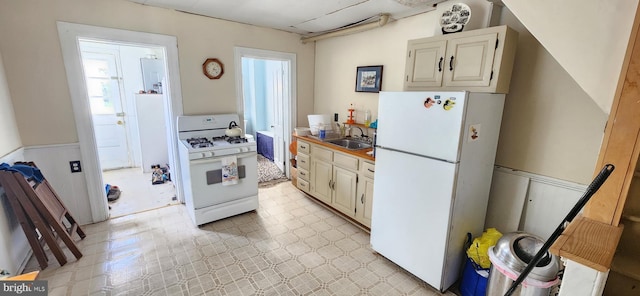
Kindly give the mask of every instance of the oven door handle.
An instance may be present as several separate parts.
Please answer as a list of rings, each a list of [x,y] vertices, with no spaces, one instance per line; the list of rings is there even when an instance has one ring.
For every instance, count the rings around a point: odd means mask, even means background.
[[[190,160],[190,164],[193,165],[206,164],[210,163],[219,162],[224,158],[230,156],[236,156],[238,159],[243,158],[252,157],[256,157],[257,153],[254,151],[250,152],[243,153],[221,156],[217,156],[201,159]]]

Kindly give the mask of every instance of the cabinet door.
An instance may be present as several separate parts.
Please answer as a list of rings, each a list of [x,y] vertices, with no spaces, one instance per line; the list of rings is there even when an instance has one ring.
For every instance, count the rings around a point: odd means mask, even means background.
[[[491,79],[491,75],[498,35],[497,33],[489,33],[481,35],[459,38],[454,38],[448,41],[447,46],[447,51],[445,63],[445,71],[443,85],[448,86],[489,86]]]
[[[310,183],[310,191],[311,195],[328,204],[332,203],[331,202],[331,197],[332,191],[330,185],[332,174],[332,164],[312,158],[311,162]]]
[[[333,195],[332,206],[343,213],[353,217],[355,213],[355,206],[357,179],[357,173],[338,167],[333,167]]]
[[[445,69],[445,52],[447,41],[445,40],[427,42],[421,41],[409,42],[408,47],[407,61],[405,68],[405,89],[417,88],[420,87],[441,86],[442,82],[443,73]]]
[[[356,202],[356,215],[355,217],[357,221],[368,227],[372,226],[371,225],[372,204],[373,200],[373,179],[369,178],[360,178],[358,186],[358,190]]]

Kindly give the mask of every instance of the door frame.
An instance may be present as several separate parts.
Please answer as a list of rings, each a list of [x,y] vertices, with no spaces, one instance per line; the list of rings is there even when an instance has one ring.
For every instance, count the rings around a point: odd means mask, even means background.
[[[284,128],[283,132],[284,146],[284,160],[285,176],[290,177],[289,163],[290,153],[287,148],[290,144],[291,140],[289,135],[291,135],[297,123],[297,94],[296,87],[297,83],[296,72],[296,54],[283,52],[241,47],[234,47],[235,59],[235,73],[236,85],[237,111],[240,116],[240,121],[244,123],[244,103],[242,71],[242,58],[250,58],[268,60],[287,61],[289,64],[288,99],[284,101],[284,113],[283,124]]]
[[[58,21],[57,25],[67,77],[81,153],[88,196],[93,222],[100,222],[108,219],[109,215],[106,194],[103,185],[101,169],[98,156],[90,108],[88,101],[79,45],[79,39],[85,39],[112,42],[125,44],[158,47],[164,48],[166,56],[164,57],[167,64],[166,85],[169,99],[167,111],[169,115],[167,119],[168,123],[167,133],[170,168],[175,172],[180,172],[178,158],[178,143],[176,133],[175,118],[183,114],[177,45],[177,38],[173,36],[132,31],[78,24]],[[174,182],[178,200],[183,200],[181,179],[177,178]]]

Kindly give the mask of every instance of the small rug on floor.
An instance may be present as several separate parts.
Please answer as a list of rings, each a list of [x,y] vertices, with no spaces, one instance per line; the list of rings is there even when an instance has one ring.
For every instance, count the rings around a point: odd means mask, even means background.
[[[277,184],[283,182],[288,181],[285,174],[271,161],[263,156],[259,154],[257,155],[258,161],[258,180],[260,188],[269,187]]]

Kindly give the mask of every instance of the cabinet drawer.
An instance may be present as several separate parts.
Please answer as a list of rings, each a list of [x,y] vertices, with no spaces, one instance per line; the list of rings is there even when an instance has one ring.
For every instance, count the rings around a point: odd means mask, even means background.
[[[299,178],[297,181],[297,187],[301,190],[305,192],[309,192],[309,184],[308,182],[304,180]]]
[[[297,143],[297,152],[299,153],[310,154],[310,145],[309,143],[298,140]]]
[[[333,152],[330,150],[322,148],[318,146],[314,145],[311,149],[312,156],[314,159],[323,160],[329,162],[333,161]]]
[[[297,157],[297,167],[302,169],[309,170],[310,164],[309,156],[304,154],[298,154]]]
[[[301,168],[298,168],[298,170],[297,175],[298,179],[303,179],[301,180],[309,181],[309,171]]]
[[[364,176],[370,178],[374,178],[375,166],[375,164],[363,161],[362,163],[361,161],[361,171]]]
[[[348,156],[344,154],[340,153],[335,153],[334,156],[334,164],[342,167],[346,169],[356,170],[357,172],[358,168],[358,159],[354,157]]]

